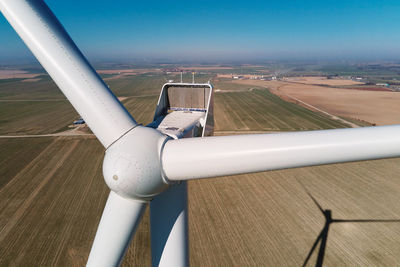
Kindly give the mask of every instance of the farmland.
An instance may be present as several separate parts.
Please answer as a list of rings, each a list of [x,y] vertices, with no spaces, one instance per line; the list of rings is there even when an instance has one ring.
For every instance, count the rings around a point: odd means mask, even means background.
[[[329,88],[317,87],[309,87],[308,90],[302,90],[298,87],[287,86],[279,89],[284,93],[326,110],[331,113],[341,116],[363,120],[378,125],[383,125],[400,123],[400,119],[398,115],[400,111],[400,107],[398,104],[400,100],[400,95],[395,92],[366,91],[358,90],[350,90]]]
[[[297,100],[303,101],[313,106],[337,116],[368,122],[371,124],[384,125],[400,123],[399,115],[400,107],[398,104],[400,100],[400,96],[397,92],[385,91],[374,91],[354,89],[336,88],[323,86],[295,83],[291,83],[283,81],[261,81],[244,80],[233,82],[237,84],[244,84],[247,86],[254,86],[268,88],[274,93],[292,102]]]
[[[283,131],[306,130],[337,128],[341,128],[346,127],[346,125],[330,119],[322,114],[318,114],[300,106],[284,101],[266,90],[255,90],[249,91],[222,93],[215,93],[215,132],[226,131]]]
[[[285,81],[303,84],[322,85],[341,86],[358,85],[365,84],[362,82],[345,79],[328,79],[325,77],[306,77],[302,76],[304,77],[289,77],[285,79]]]
[[[323,208],[331,210],[333,219],[400,219],[400,181],[397,177],[400,170],[400,158],[294,169],[195,181],[189,182],[190,261],[192,266],[301,266],[325,224],[323,215],[307,193],[311,194]],[[102,177],[101,169],[104,150],[96,139],[85,136],[72,137],[0,138],[0,266],[84,266],[87,258],[108,192]],[[215,88],[222,91],[215,93],[215,130],[220,134],[305,130],[348,127],[346,125],[325,115],[285,101],[265,89],[263,85],[234,84],[230,87],[228,82],[215,82]],[[77,114],[46,77],[39,81],[22,83],[15,81],[0,82],[0,109],[0,129],[3,134],[33,134],[59,131],[68,126]],[[400,260],[400,223],[396,222],[331,224],[324,259],[325,266],[395,266]],[[151,121],[161,86],[166,79],[160,74],[139,74],[106,81],[119,97],[125,97],[123,102],[138,122],[145,124]],[[149,216],[147,211],[123,262],[123,266],[150,266]],[[309,266],[314,266],[319,250],[318,246],[310,258]],[[8,100],[40,100],[36,101],[12,101]],[[49,122],[40,125],[40,119]],[[17,89],[13,91],[9,83]]]
[[[324,218],[299,182],[303,184],[324,209],[332,209],[332,217],[338,219],[399,219],[400,211],[398,206],[400,183],[397,175],[399,159],[385,160],[278,171],[230,177],[218,180],[198,181],[191,183],[189,193],[191,197],[190,206],[192,249],[191,259],[194,266],[301,266],[324,225]],[[330,229],[324,262],[325,266],[393,266],[398,262],[400,250],[398,245],[400,222],[390,223],[355,223],[333,224]],[[309,262],[309,266],[314,266],[318,251],[318,246]],[[203,237],[206,231],[208,236]]]
[[[55,100],[65,99],[64,95],[60,91],[52,80],[47,76],[41,76],[41,79],[39,81],[31,82],[22,82],[21,80],[17,79],[0,80],[0,99],[4,101],[5,100],[43,100],[41,99],[47,100],[51,99],[52,100],[57,99]]]
[[[55,101],[10,101],[0,102],[0,108],[2,111],[0,114],[0,134],[18,135],[19,134],[40,134],[60,132],[61,131],[67,129],[66,127],[79,117],[69,102],[65,100]]]
[[[137,121],[145,125],[153,121],[154,113],[157,104],[158,98],[158,96],[144,96],[142,97],[132,97],[127,99],[122,102],[125,106],[131,113],[135,119]]]

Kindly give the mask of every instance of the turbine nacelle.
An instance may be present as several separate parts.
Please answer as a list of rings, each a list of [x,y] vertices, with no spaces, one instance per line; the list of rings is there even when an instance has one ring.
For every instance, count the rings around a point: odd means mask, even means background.
[[[110,146],[106,151],[103,163],[103,172],[105,181],[110,189],[119,195],[127,198],[131,198],[143,200],[148,200],[168,188],[168,181],[164,178],[161,163],[161,154],[164,146],[169,137],[154,129],[141,126],[137,126],[124,135]]]

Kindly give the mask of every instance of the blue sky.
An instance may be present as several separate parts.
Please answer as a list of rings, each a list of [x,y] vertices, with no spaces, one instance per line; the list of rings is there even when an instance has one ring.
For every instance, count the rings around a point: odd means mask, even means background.
[[[137,59],[146,58],[226,60],[267,59],[317,59],[321,58],[356,59],[400,59],[400,1],[371,1],[367,0],[359,1],[250,1],[162,1],[94,0],[76,1],[46,0],[48,4],[84,53],[91,59],[105,60],[110,59]],[[0,20],[0,60],[11,59],[30,58],[30,53],[1,15]]]

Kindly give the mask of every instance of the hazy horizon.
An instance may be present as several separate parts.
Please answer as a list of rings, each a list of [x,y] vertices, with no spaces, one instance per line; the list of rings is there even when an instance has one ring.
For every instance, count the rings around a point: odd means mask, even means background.
[[[114,2],[111,6],[109,1],[64,1],[48,0],[46,2],[60,20],[85,55],[92,61],[108,61],[131,60],[151,61],[168,60],[173,62],[188,61],[201,61],[218,62],[231,61],[244,62],[276,60],[400,60],[399,40],[400,36],[400,23],[397,18],[400,11],[400,1],[325,1],[321,2],[309,1],[217,1],[206,1],[191,3],[180,1],[169,2],[157,1],[150,3],[123,0]],[[35,61],[32,55],[4,18],[0,15],[0,63],[26,61]]]

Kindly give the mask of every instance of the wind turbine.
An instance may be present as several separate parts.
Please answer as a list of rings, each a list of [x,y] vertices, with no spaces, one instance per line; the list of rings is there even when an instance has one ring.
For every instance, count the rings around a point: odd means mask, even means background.
[[[182,138],[164,133],[157,128],[145,127],[138,124],[117,99],[84,57],[47,5],[42,0],[0,0],[0,9],[6,18],[56,83],[106,149],[103,165],[104,178],[111,191],[100,222],[88,261],[87,266],[117,266],[121,261],[143,213],[145,206],[150,203],[152,247],[152,264],[162,266],[188,266],[187,212],[187,194],[185,181],[195,179],[333,163],[383,158],[400,156],[400,126],[367,127],[363,128],[297,132],[274,134],[228,136],[221,137]]]

